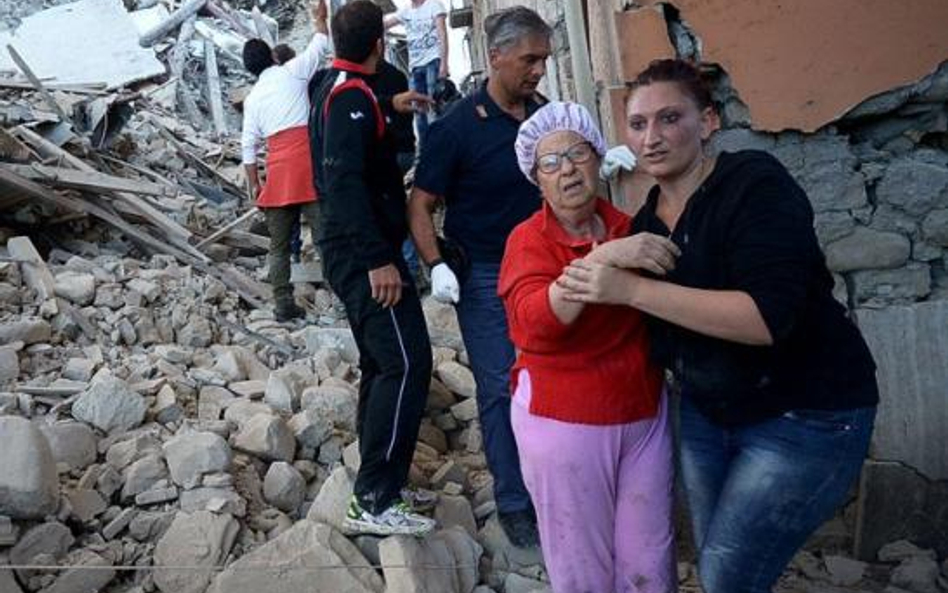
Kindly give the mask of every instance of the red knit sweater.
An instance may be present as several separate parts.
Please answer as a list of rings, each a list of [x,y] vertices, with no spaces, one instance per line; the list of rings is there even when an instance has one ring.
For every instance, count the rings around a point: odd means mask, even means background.
[[[586,256],[592,247],[590,241],[569,237],[545,202],[543,208],[514,229],[507,242],[500,274],[498,290],[506,309],[511,337],[519,352],[512,376],[515,382],[519,369],[528,369],[532,385],[531,413],[567,422],[602,425],[625,423],[655,416],[662,383],[660,369],[649,362],[646,330],[643,317],[639,312],[622,306],[588,305],[571,325],[565,325],[553,314],[547,290],[570,261]],[[607,240],[627,236],[631,219],[604,200],[598,198],[596,208],[607,229]]]

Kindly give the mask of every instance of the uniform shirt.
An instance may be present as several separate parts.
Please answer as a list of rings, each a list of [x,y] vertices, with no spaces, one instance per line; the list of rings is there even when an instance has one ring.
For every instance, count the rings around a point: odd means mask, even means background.
[[[413,69],[423,66],[440,57],[440,42],[437,32],[436,19],[447,14],[445,8],[440,0],[426,0],[416,8],[412,3],[397,12],[396,16],[406,29],[406,37],[409,55],[409,68]]]
[[[262,140],[282,130],[307,125],[309,109],[307,90],[308,81],[315,71],[325,64],[331,52],[328,36],[317,32],[304,52],[281,65],[271,66],[262,72],[253,88],[244,101],[243,125],[241,138],[242,160],[244,164],[256,163],[256,153]]]
[[[744,291],[752,298],[773,338],[773,346],[751,346],[714,338],[656,319],[650,319],[652,350],[657,362],[673,372],[684,394],[711,419],[725,425],[738,425],[780,415],[793,409],[842,409],[872,406],[879,402],[874,363],[866,343],[844,309],[832,296],[833,279],[827,268],[813,228],[814,216],[807,195],[773,156],[759,150],[720,154],[712,173],[691,197],[672,233],[657,215],[658,187],[653,188],[635,220],[634,229],[669,236],[683,252],[665,280],[681,285],[700,289]]]
[[[514,144],[521,122],[502,110],[488,95],[485,83],[476,93],[455,103],[444,116],[434,122],[429,129],[414,179],[415,186],[429,193],[444,197],[446,205],[444,234],[461,245],[471,262],[499,264],[503,256],[505,243],[512,229],[539,209],[541,202],[539,189],[524,176],[517,163]],[[528,117],[545,101],[538,95],[526,103]]]
[[[591,240],[571,237],[562,227],[548,205],[517,227],[510,236],[501,269],[498,291],[504,302],[511,338],[519,351],[512,377],[517,378],[520,369],[528,370],[532,389],[530,410],[532,414],[567,422],[602,425],[627,423],[655,416],[662,383],[660,368],[650,363],[645,322],[641,313],[622,306],[589,304],[570,325],[563,324],[552,310],[548,295],[549,287],[572,260],[584,257],[592,248]],[[630,225],[630,218],[602,199],[597,199],[597,211],[607,230],[607,241],[627,235]]]

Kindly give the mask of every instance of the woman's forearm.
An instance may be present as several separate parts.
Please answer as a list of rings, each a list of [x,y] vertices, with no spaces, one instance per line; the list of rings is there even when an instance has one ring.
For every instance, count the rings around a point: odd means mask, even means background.
[[[551,309],[559,321],[565,325],[570,325],[577,319],[585,307],[583,302],[569,301],[564,298],[565,290],[555,282],[550,284],[547,293]]]

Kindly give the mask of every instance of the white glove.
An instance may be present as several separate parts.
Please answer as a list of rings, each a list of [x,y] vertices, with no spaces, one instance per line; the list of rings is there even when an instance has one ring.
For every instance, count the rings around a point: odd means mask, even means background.
[[[620,169],[631,172],[634,168],[637,162],[636,157],[628,147],[624,145],[620,145],[609,149],[603,157],[599,172],[600,178],[607,182],[615,177]]]
[[[447,264],[442,262],[434,266],[431,270],[431,293],[434,299],[443,303],[458,303],[460,290],[458,281],[454,273]]]

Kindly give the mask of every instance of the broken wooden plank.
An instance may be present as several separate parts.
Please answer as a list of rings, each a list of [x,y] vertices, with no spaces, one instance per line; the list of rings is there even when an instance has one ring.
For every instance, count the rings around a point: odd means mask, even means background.
[[[83,382],[72,385],[49,386],[17,385],[14,389],[15,392],[38,396],[66,397],[81,393],[88,388],[88,384]]]
[[[207,0],[187,0],[183,4],[163,21],[141,35],[139,39],[139,44],[143,47],[149,47],[175,29],[191,16],[197,13],[205,4]]]
[[[250,219],[260,211],[255,207],[243,214],[233,221],[210,235],[196,244],[195,247],[199,249],[209,244],[213,243],[241,224]]]
[[[190,49],[190,40],[193,36],[195,28],[196,14],[185,20],[180,29],[175,45],[172,50],[169,62],[169,69],[173,77],[177,78],[175,93],[177,103],[182,107],[187,118],[194,127],[199,130],[203,128],[204,119],[196,102],[188,91],[184,78],[184,68]]]
[[[85,85],[67,84],[44,82],[43,85],[48,90],[52,90],[80,94],[85,94],[103,96],[109,94],[104,90],[106,87],[106,83],[101,83]],[[29,81],[17,80],[13,80],[0,78],[0,88],[19,89],[34,89],[35,85]]]
[[[206,4],[207,10],[213,15],[231,27],[236,32],[240,35],[248,39],[256,37],[255,32],[248,27],[225,6],[217,3],[216,0],[208,0]]]
[[[173,189],[166,186],[150,182],[118,177],[98,172],[47,166],[37,164],[23,165],[0,163],[0,165],[20,175],[33,180],[46,182],[55,187],[66,187],[99,193],[116,191],[168,197],[174,197],[177,192]]]
[[[12,45],[8,44],[7,47],[9,54],[18,67],[29,80],[50,108],[59,116],[61,120],[75,126],[72,120],[55,100],[26,62],[19,54]]]
[[[238,187],[213,167],[189,151],[185,145],[171,131],[160,118],[156,117],[151,114],[146,112],[144,117],[157,126],[156,127],[159,133],[168,143],[172,145],[183,159],[200,171],[215,179],[229,192],[239,196],[244,194],[245,190]]]
[[[253,20],[258,37],[260,38],[272,47],[276,44],[276,42],[264,18],[262,13],[258,7],[254,5],[251,11],[251,15]]]
[[[205,40],[204,45],[205,60],[206,86],[208,101],[214,125],[215,131],[219,137],[223,137],[227,135],[227,128],[222,99],[221,87],[216,55],[215,47],[212,42]]]
[[[270,247],[270,238],[250,232],[236,229],[231,231],[224,237],[220,239],[220,242],[232,247],[240,249],[253,249],[257,250],[268,251]]]

